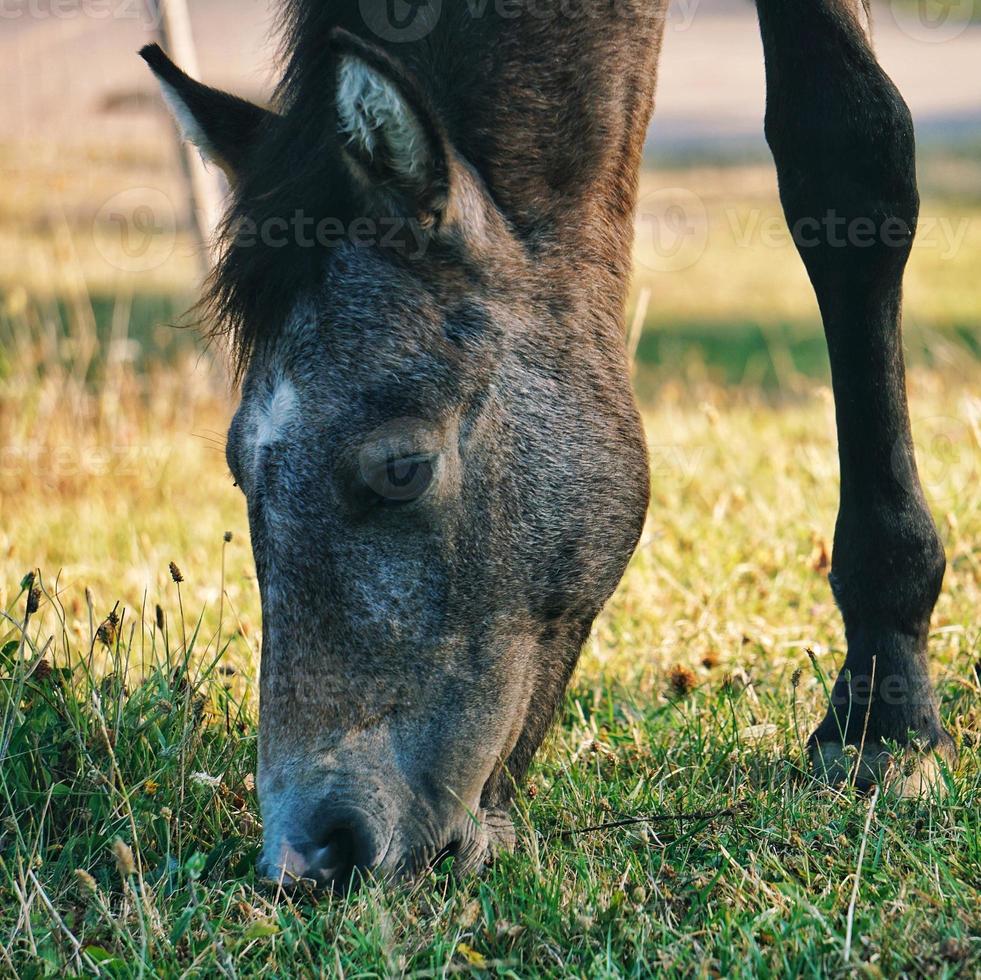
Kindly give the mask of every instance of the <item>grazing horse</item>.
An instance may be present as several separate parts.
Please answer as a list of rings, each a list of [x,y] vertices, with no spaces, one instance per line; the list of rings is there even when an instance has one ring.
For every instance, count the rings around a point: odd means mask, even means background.
[[[623,329],[639,165],[652,105],[667,0],[486,0],[289,0],[285,5],[285,68],[272,110],[259,107],[189,79],[154,45],[142,51],[186,137],[228,174],[232,194],[204,310],[230,339],[242,395],[226,442],[229,467],[246,498],[263,613],[258,784],[265,831],[260,867],[270,878],[342,889],[360,872],[409,877],[451,853],[459,870],[473,869],[513,841],[509,803],[544,735],[596,616],[616,587],[641,533],[650,494],[645,439],[629,381]],[[900,330],[901,280],[918,219],[913,130],[907,107],[871,52],[860,0],[757,0],[767,73],[766,135],[777,166],[782,205],[819,301],[830,352],[840,449],[841,497],[830,582],[844,620],[848,652],[825,718],[809,740],[815,765],[831,779],[895,779],[906,793],[925,790],[953,753],[928,676],[926,634],[945,570],[944,554],[919,483],[909,425]]]

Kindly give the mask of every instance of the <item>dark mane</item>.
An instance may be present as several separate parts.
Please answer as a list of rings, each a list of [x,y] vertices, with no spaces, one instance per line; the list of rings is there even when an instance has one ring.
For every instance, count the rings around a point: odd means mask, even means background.
[[[261,230],[269,228],[272,222],[293,221],[298,214],[318,220],[327,217],[349,218],[355,195],[349,176],[338,157],[335,113],[331,96],[329,54],[324,43],[320,71],[325,83],[322,102],[315,113],[303,106],[299,89],[288,72],[278,88],[272,105],[278,115],[268,123],[234,191],[232,202],[218,230],[218,257],[198,310],[211,323],[211,334],[231,341],[235,378],[241,380],[258,340],[277,331],[299,296],[314,288],[324,261],[323,249],[301,246],[294,235],[287,235],[285,244],[276,248],[263,241]],[[293,19],[288,18],[285,37],[293,35]]]
[[[220,232],[219,258],[199,310],[214,324],[213,333],[230,337],[239,378],[258,340],[277,329],[300,295],[316,287],[326,258],[323,247],[301,247],[295,240],[275,249],[240,233],[301,215],[308,222],[335,217],[345,224],[363,211],[357,188],[339,159],[333,89],[336,62],[328,40],[337,26],[384,48],[404,65],[427,93],[455,145],[483,177],[494,199],[531,250],[577,274],[589,266],[595,286],[606,299],[622,300],[629,268],[629,219],[635,193],[636,165],[650,108],[657,45],[650,44],[651,30],[638,28],[657,13],[649,0],[583,3],[590,15],[574,17],[557,13],[502,17],[494,4],[444,0],[434,28],[421,40],[391,43],[369,31],[361,12],[369,0],[286,0],[282,13],[283,77],[275,96],[276,117],[255,149]],[[610,71],[613,64],[628,65],[627,71]],[[387,0],[370,0],[381,12]]]

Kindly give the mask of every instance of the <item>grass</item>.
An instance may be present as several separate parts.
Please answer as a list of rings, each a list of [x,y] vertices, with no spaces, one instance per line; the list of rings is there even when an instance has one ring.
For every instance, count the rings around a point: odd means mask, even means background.
[[[738,168],[684,174],[712,217],[706,251],[693,264],[667,274],[638,259],[638,291],[653,291],[637,368],[651,450],[653,492],[647,529],[621,587],[594,630],[552,733],[515,807],[520,847],[478,878],[457,881],[445,866],[411,889],[368,888],[346,901],[279,894],[257,882],[253,864],[262,831],[254,788],[260,605],[242,500],[227,474],[222,443],[232,405],[219,364],[192,341],[159,327],[194,274],[188,253],[145,278],[105,268],[73,211],[23,237],[22,215],[0,216],[0,239],[27,243],[9,251],[0,314],[0,975],[52,976],[74,971],[105,976],[442,976],[465,972],[505,976],[963,976],[981,972],[981,679],[981,419],[975,202],[938,191],[936,207],[969,223],[954,253],[915,252],[910,284],[911,407],[926,489],[951,565],[933,624],[931,648],[944,717],[961,748],[944,800],[903,801],[829,789],[810,778],[802,744],[825,710],[824,685],[842,659],[843,636],[825,576],[838,491],[832,409],[810,296],[789,245],[736,242],[723,199],[741,200],[739,215],[776,213],[769,178]],[[586,833],[588,828],[646,815],[659,819]],[[139,155],[125,164],[152,173],[158,163]]]

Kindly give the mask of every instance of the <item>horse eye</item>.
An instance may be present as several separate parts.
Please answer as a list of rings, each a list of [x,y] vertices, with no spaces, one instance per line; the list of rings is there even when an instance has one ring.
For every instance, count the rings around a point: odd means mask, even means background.
[[[398,506],[413,502],[421,497],[432,484],[435,474],[435,459],[429,456],[413,455],[405,457],[392,457],[377,465],[365,474],[365,482],[374,497],[374,502],[380,506]]]

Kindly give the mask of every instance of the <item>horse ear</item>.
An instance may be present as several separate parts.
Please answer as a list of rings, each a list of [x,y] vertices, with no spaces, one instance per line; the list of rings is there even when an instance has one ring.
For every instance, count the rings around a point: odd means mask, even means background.
[[[430,102],[413,78],[385,52],[340,28],[331,34],[331,45],[337,59],[335,105],[343,155],[354,176],[368,192],[384,196],[409,217],[417,218],[424,227],[438,227],[447,208],[450,186],[451,150],[444,130]]]
[[[277,118],[275,114],[252,103],[195,81],[174,64],[157,44],[146,45],[139,53],[158,79],[164,100],[175,118],[184,138],[195,145],[204,157],[218,165],[234,184],[243,171],[265,125]]]

